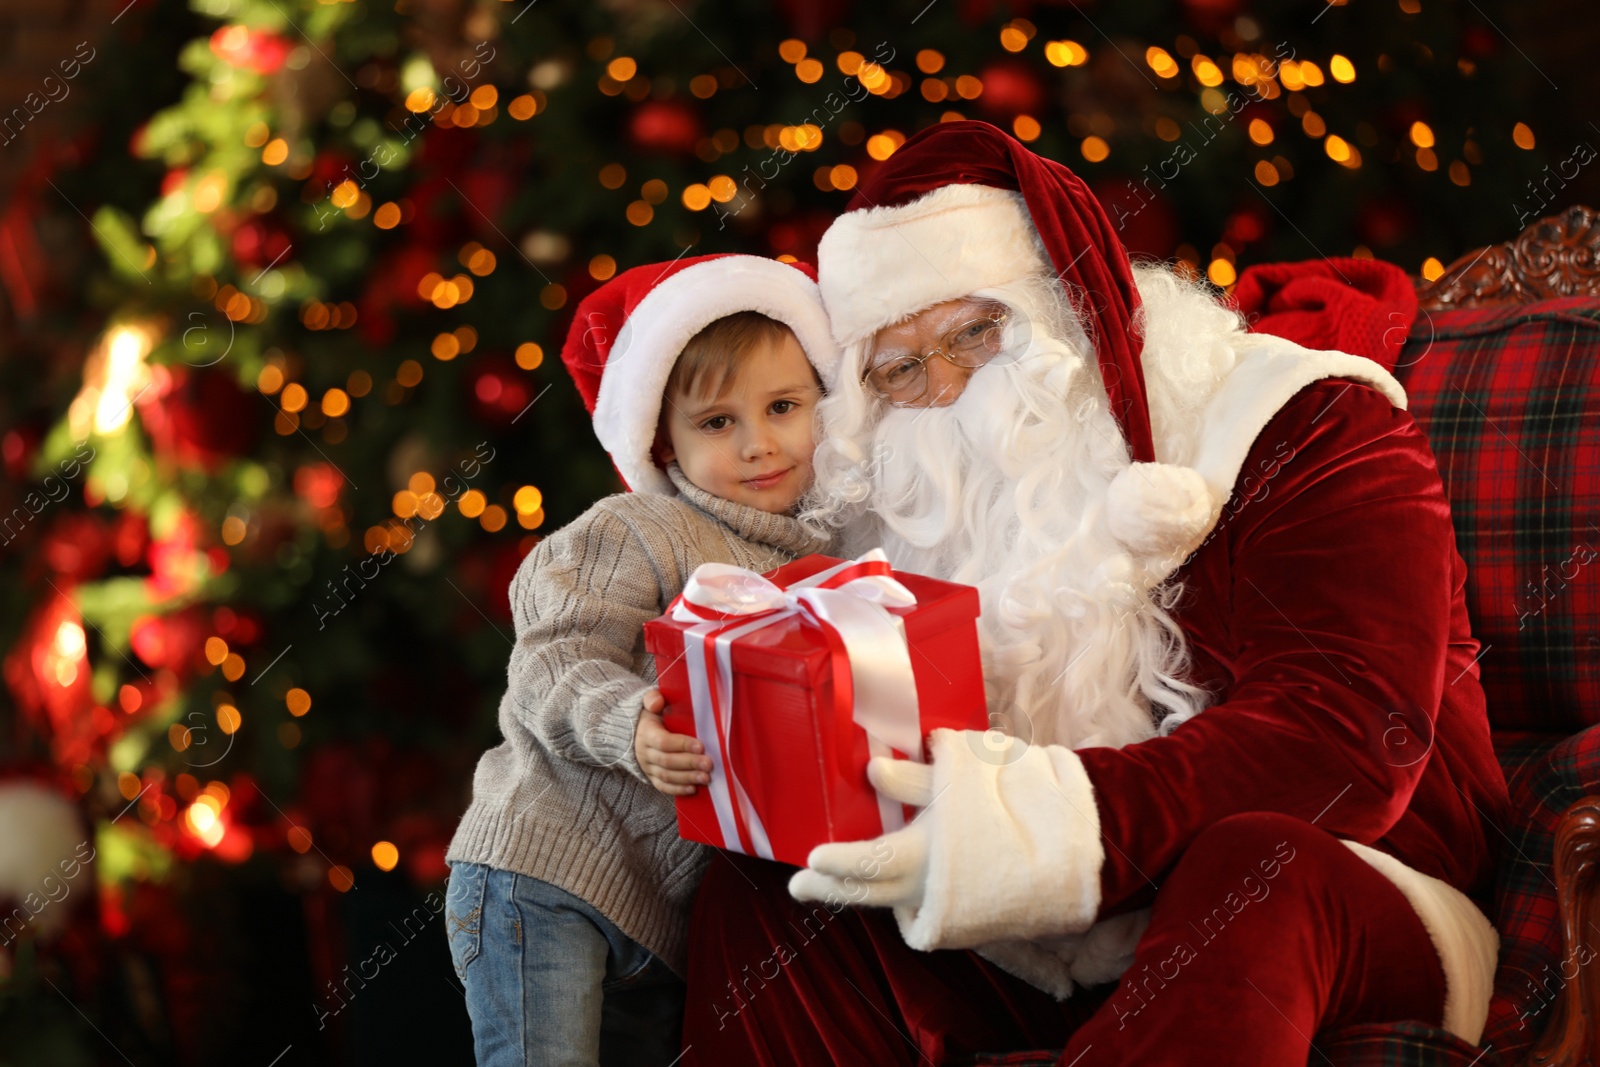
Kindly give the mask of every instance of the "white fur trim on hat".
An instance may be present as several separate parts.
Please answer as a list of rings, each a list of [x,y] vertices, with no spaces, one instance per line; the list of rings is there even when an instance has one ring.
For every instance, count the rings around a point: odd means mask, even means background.
[[[926,307],[1033,275],[1053,273],[1020,193],[967,183],[941,187],[905,205],[859,209],[840,216],[823,235],[818,252],[819,280],[835,338],[843,348]]]
[[[1357,842],[1344,840],[1344,844],[1400,889],[1420,919],[1438,953],[1446,982],[1442,1027],[1474,1046],[1478,1044],[1485,1028],[1500,945],[1496,931],[1477,906],[1461,892],[1441,880],[1412,869],[1397,858]]]
[[[825,383],[832,380],[839,361],[817,287],[803,272],[783,262],[754,256],[728,256],[695,264],[671,274],[639,302],[619,333],[607,359],[594,410],[595,433],[631,489],[673,495],[676,489],[651,456],[669,373],[688,341],[703,328],[720,318],[742,311],[755,311],[782,322],[793,331],[804,352]]]

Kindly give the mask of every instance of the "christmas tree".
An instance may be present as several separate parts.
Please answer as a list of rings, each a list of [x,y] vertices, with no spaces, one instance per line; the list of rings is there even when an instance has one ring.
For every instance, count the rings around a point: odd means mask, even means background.
[[[76,833],[94,857],[63,902],[34,909],[28,874],[0,883],[21,916],[0,937],[0,1045],[27,1062],[93,1062],[113,1047],[134,1062],[207,1062],[241,1051],[337,1060],[418,1055],[471,1062],[461,1002],[444,1000],[443,852],[495,723],[512,636],[506,586],[535,540],[619,485],[556,358],[575,303],[620,269],[717,250],[805,258],[854,189],[915,130],[958,117],[989,119],[1089,180],[1134,253],[1173,261],[1227,289],[1247,262],[1349,254],[1382,256],[1422,275],[1555,209],[1540,181],[1582,135],[1549,112],[1549,86],[1481,12],[1416,0],[1360,6],[1193,0],[1177,8],[1047,5],[656,2],[197,0],[136,6],[79,64],[81,133],[18,193],[16,205],[44,205],[6,218],[63,250],[4,270],[12,344],[4,362],[4,577],[9,788],[39,809],[40,853],[72,855]]]

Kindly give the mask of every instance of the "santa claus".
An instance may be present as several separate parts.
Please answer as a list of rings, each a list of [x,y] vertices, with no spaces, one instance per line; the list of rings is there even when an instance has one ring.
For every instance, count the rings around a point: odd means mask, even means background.
[[[1491,746],[1450,515],[1434,459],[1395,379],[1370,359],[1247,333],[1235,313],[1163,266],[1132,266],[1107,217],[1079,178],[987,124],[954,121],[915,135],[866,184],[820,243],[820,285],[845,362],[825,402],[813,520],[842,526],[849,548],[883,544],[897,567],[978,585],[991,731],[934,733],[926,762],[874,760],[869,776],[883,794],[923,810],[909,826],[873,841],[819,846],[801,871],[734,855],[710,865],[693,914],[686,1063],[950,1063],[981,1053],[1065,1047],[1062,1064],[1305,1064],[1318,1031],[1354,1023],[1421,1019],[1475,1044],[1484,1026],[1498,943],[1485,915],[1506,788]]]

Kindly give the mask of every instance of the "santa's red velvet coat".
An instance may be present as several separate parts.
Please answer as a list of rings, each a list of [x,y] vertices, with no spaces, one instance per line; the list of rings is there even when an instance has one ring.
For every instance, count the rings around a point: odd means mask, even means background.
[[[1485,822],[1501,823],[1508,795],[1493,753],[1465,600],[1465,573],[1433,454],[1412,417],[1369,386],[1333,377],[1304,389],[1272,418],[1249,451],[1239,482],[1212,534],[1174,576],[1186,589],[1177,614],[1192,650],[1195,682],[1217,688],[1218,701],[1170,735],[1120,749],[1098,748],[1079,751],[1097,796],[1107,849],[1102,875],[1102,916],[1148,903],[1160,878],[1200,830],[1227,814],[1255,810],[1291,813],[1341,837],[1371,844],[1487,903],[1499,840]]]
[[[1193,650],[1193,681],[1215,688],[1216,702],[1170,735],[1131,746],[1078,751],[1093,788],[1105,847],[1099,919],[1150,904],[1185,851],[1206,828],[1244,812],[1280,812],[1391,855],[1487,903],[1507,796],[1490,744],[1464,597],[1464,573],[1433,455],[1412,417],[1373,387],[1347,378],[1325,378],[1301,389],[1270,419],[1248,452],[1241,477],[1211,535],[1175,574],[1186,590],[1175,614]],[[968,952],[910,950],[888,911],[795,904],[784,891],[790,868],[738,856],[712,863],[694,908],[684,1063],[901,1063],[937,1062],[971,1052],[1061,1046],[1098,1010],[1103,1021],[1117,1006],[1109,987],[1084,988],[1062,1003]],[[1415,938],[1398,973],[1435,964]],[[1258,856],[1241,856],[1237,876],[1249,875]]]

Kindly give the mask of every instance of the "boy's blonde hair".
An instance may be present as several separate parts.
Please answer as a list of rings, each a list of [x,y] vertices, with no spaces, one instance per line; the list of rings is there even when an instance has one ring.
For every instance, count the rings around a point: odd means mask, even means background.
[[[665,386],[664,395],[697,396],[716,396],[736,372],[745,355],[762,342],[779,343],[793,332],[785,324],[758,312],[742,311],[715,320],[696,333],[685,345],[673,366]]]

